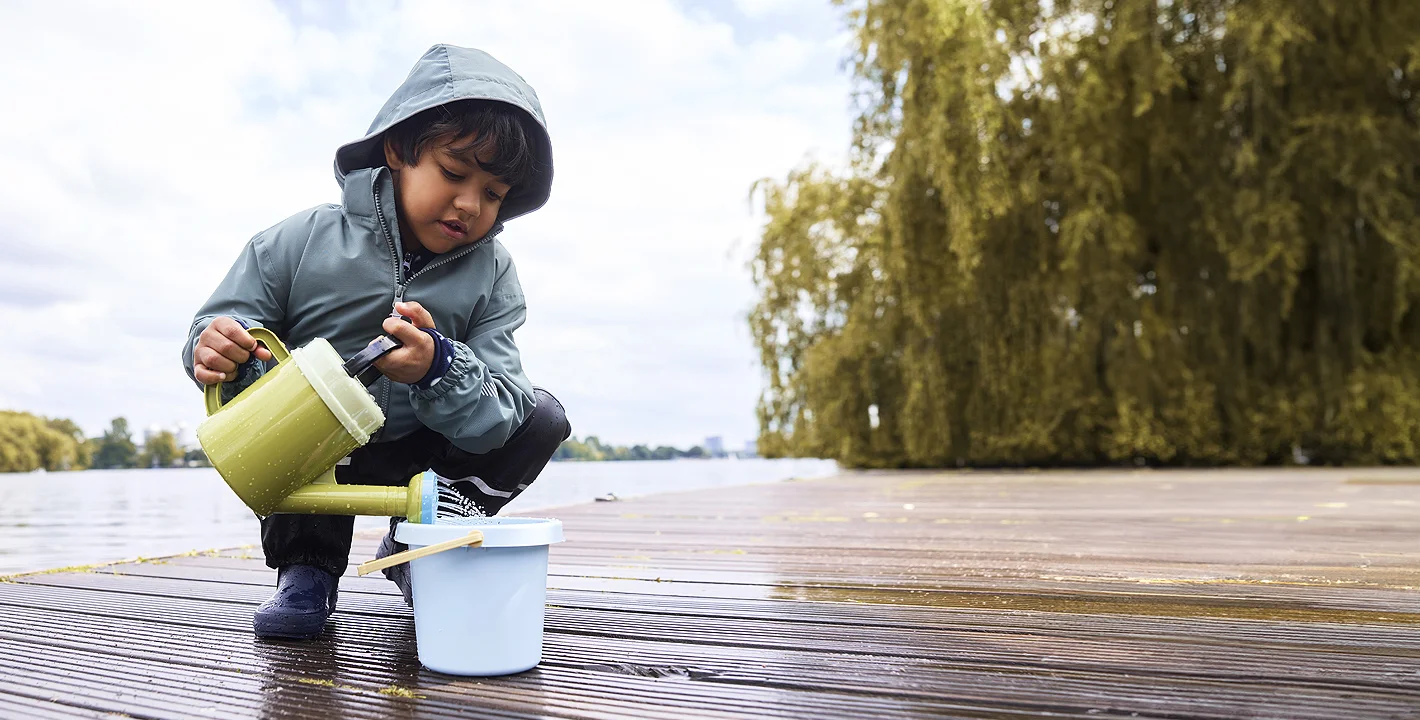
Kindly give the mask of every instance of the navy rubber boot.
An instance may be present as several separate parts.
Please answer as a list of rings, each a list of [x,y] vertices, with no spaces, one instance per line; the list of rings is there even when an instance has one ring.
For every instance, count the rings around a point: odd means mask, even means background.
[[[338,590],[338,577],[322,569],[307,565],[293,565],[278,569],[278,586],[275,594],[256,609],[253,619],[254,632],[258,637],[271,638],[309,639],[319,635],[323,630],[328,618],[335,608]]]
[[[410,576],[410,566],[407,562],[384,569],[382,572],[386,578],[394,582],[400,590],[406,605],[412,607],[412,592]],[[406,550],[408,546],[393,540],[394,524],[392,521],[390,532],[383,538],[375,556],[378,559]]]

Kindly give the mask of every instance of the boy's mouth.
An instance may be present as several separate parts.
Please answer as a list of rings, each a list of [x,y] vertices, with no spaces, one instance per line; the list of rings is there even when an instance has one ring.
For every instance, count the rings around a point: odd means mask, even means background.
[[[439,221],[439,224],[444,233],[452,239],[457,240],[463,240],[467,235],[467,227],[458,221]]]

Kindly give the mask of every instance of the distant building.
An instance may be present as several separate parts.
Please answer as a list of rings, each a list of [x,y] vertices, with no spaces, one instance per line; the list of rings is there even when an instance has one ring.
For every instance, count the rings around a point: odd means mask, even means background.
[[[169,427],[164,427],[158,424],[152,424],[143,430],[141,443],[145,445],[158,435],[164,432],[170,433],[174,438],[179,448],[190,448],[198,445],[195,433],[186,422],[180,421]]]
[[[197,443],[195,432],[190,428],[186,422],[178,422],[173,431],[179,446],[185,448],[195,446]]]
[[[725,453],[723,439],[721,436],[713,436],[705,438],[704,447],[708,454],[713,457],[725,457]]]
[[[745,458],[757,458],[757,445],[755,441],[746,441],[742,455]]]

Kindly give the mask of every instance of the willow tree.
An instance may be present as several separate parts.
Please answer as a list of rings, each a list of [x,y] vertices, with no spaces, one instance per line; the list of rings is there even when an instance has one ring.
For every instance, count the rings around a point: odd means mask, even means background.
[[[48,419],[25,412],[0,410],[0,472],[28,472],[39,469],[51,471],[84,469],[88,465],[89,455],[81,429],[70,420],[57,418]]]
[[[850,167],[840,173],[812,165],[755,187],[767,217],[752,268],[760,299],[750,318],[768,381],[759,407],[763,454],[831,456],[851,465],[908,466],[1120,463],[1189,464],[1290,462],[1299,452],[1317,462],[1413,462],[1420,457],[1420,238],[1420,2],[1403,0],[869,0],[848,6],[860,107]]]

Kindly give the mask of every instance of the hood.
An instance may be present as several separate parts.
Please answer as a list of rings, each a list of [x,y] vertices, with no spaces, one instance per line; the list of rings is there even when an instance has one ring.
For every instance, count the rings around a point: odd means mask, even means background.
[[[424,110],[455,101],[472,99],[500,101],[520,109],[533,119],[539,132],[531,140],[537,149],[540,162],[530,187],[519,188],[519,193],[501,208],[498,219],[500,223],[531,212],[545,204],[549,196],[553,173],[551,144],[541,106],[534,90],[516,73],[483,51],[440,44],[432,47],[424,54],[378,113],[364,137],[340,147],[336,152],[335,171],[337,180],[343,188],[346,175],[355,170],[372,166],[384,132],[396,124]]]

